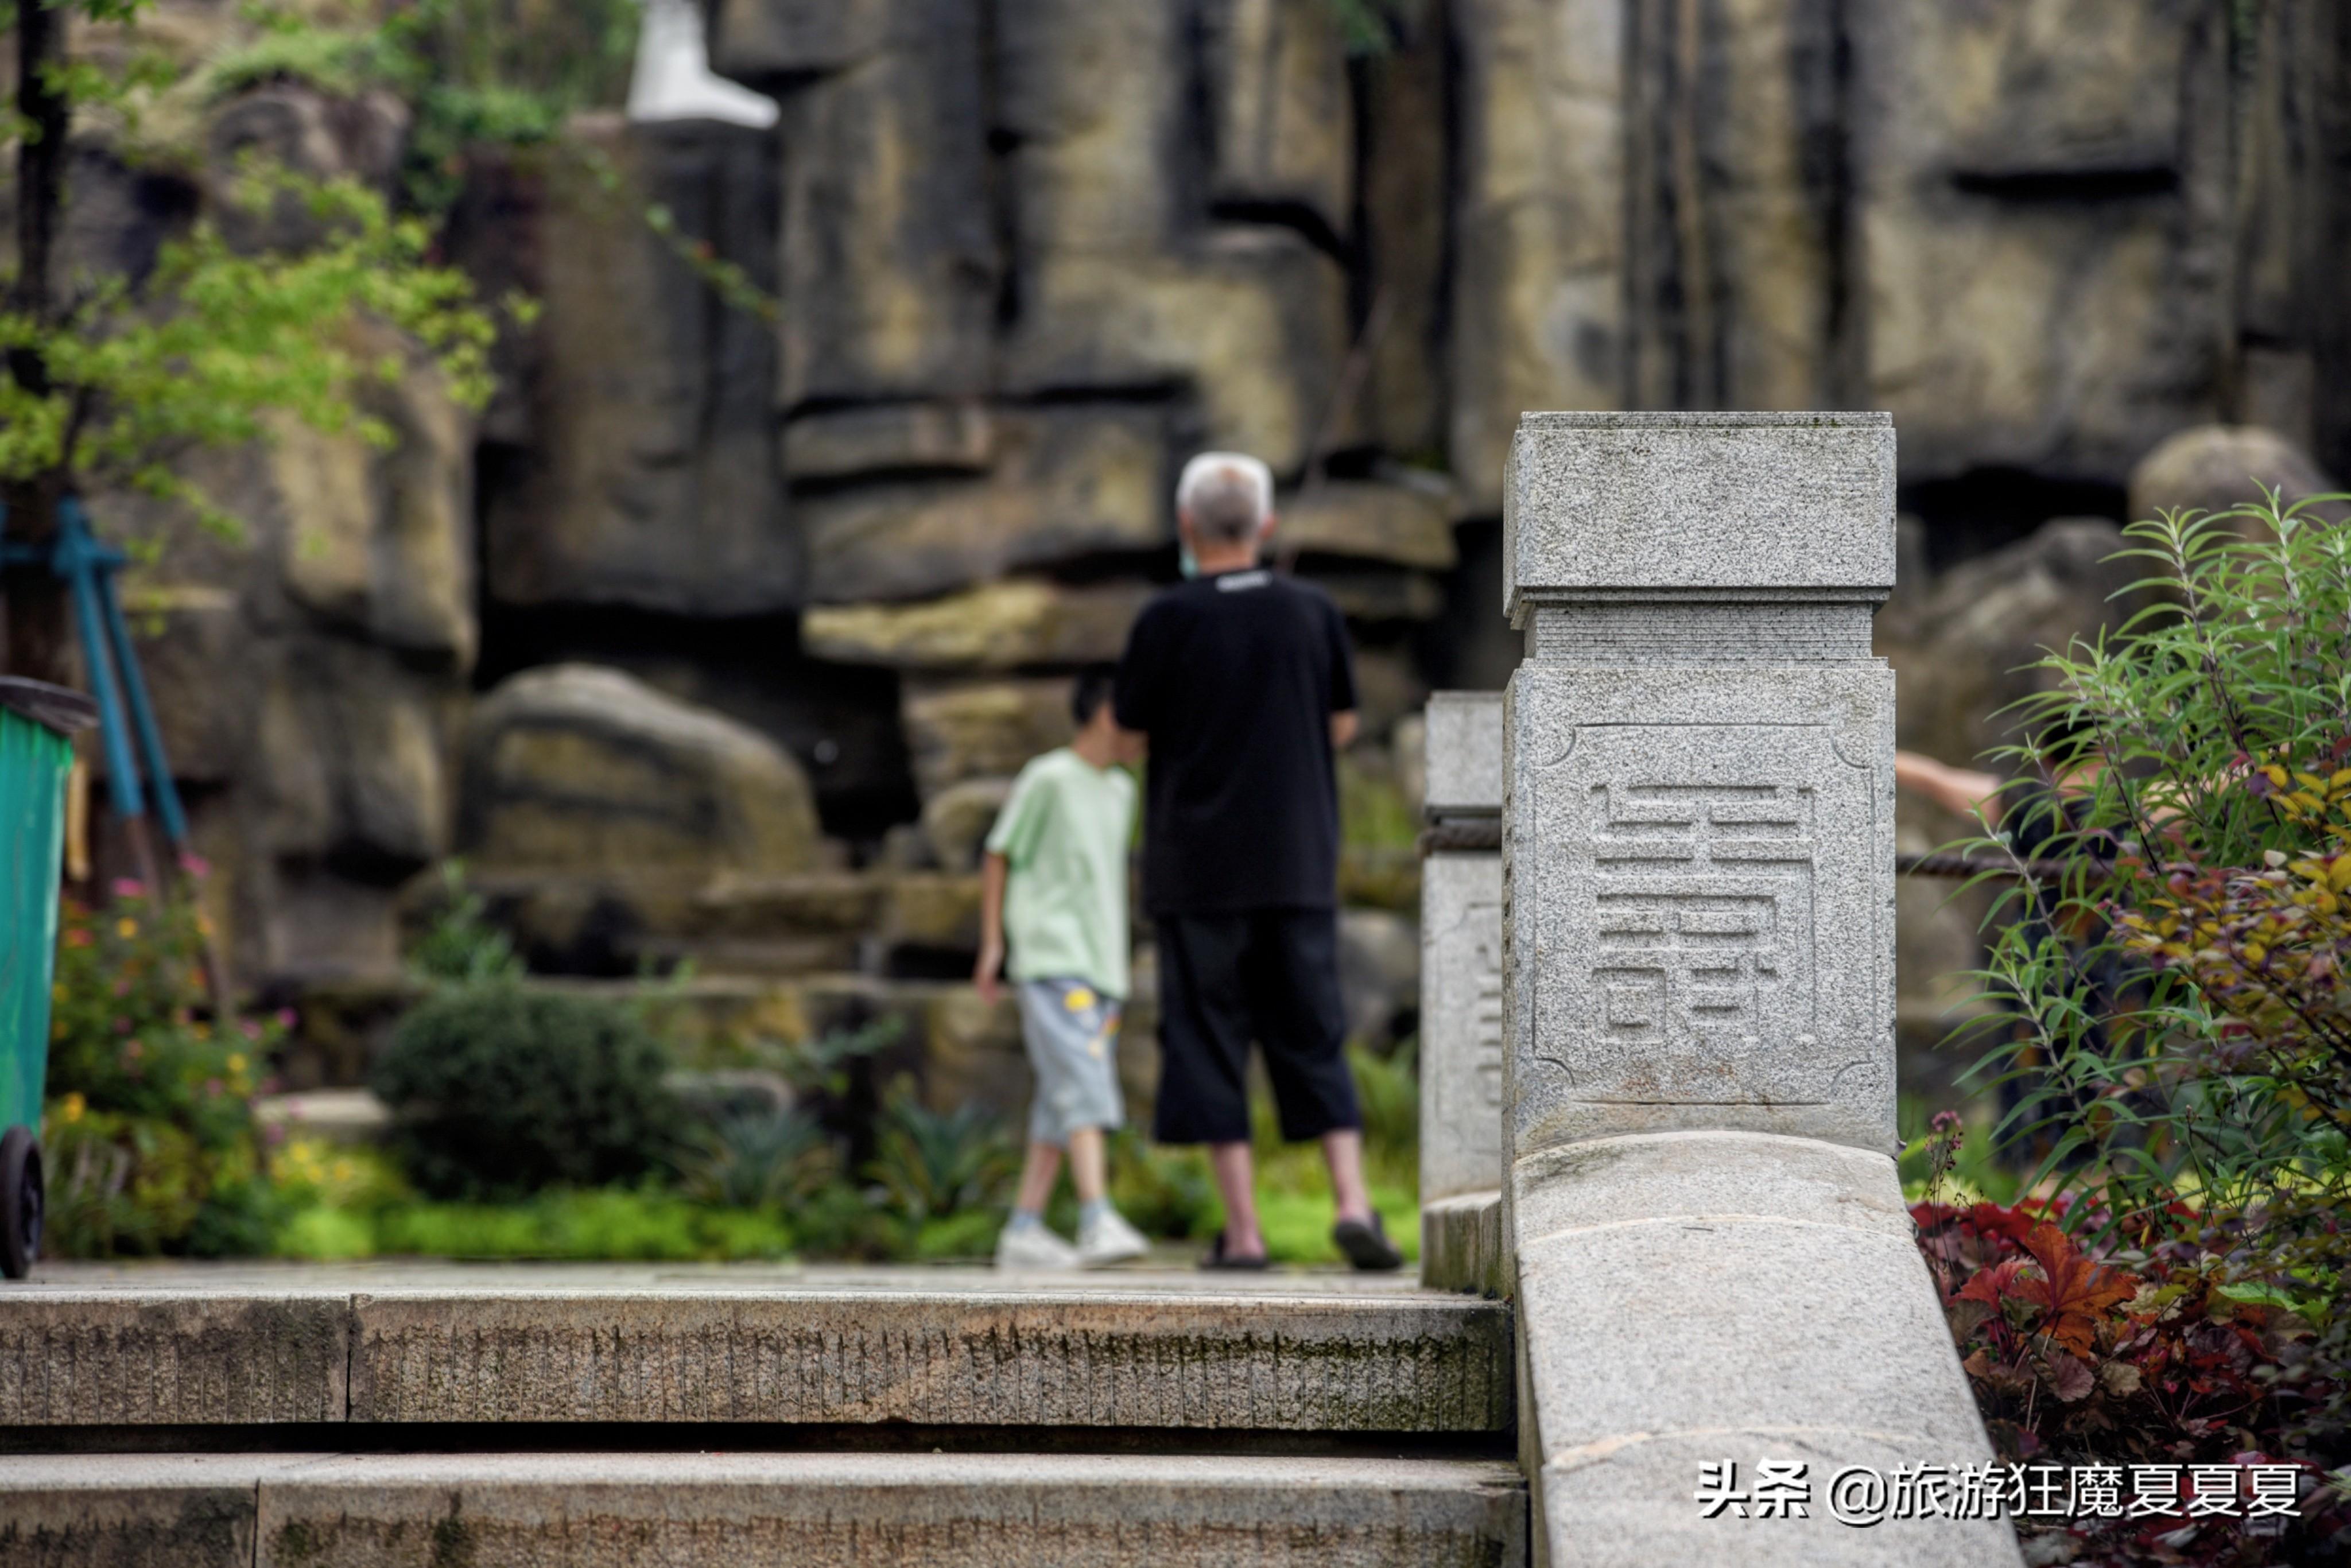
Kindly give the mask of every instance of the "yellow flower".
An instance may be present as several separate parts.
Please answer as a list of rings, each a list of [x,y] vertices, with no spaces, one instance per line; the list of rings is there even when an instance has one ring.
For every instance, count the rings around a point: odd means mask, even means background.
[[[332,1167],[332,1176],[338,1183],[349,1183],[355,1177],[356,1170],[351,1161],[347,1158],[336,1160]]]
[[[225,1065],[231,1073],[243,1073],[247,1068],[247,1060],[243,1053],[232,1053],[226,1059]]]
[[[117,928],[118,936],[126,940],[135,937],[139,932],[136,921],[126,916],[118,922]]]
[[[80,1092],[74,1092],[67,1094],[63,1099],[61,1108],[62,1119],[68,1124],[78,1122],[86,1112],[86,1098]]]

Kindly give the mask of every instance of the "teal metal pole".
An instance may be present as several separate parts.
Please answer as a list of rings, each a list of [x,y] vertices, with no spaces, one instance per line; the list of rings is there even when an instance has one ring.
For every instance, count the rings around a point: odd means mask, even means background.
[[[163,831],[174,849],[185,849],[189,828],[168,761],[144,678],[119,600],[115,573],[125,559],[120,552],[99,544],[89,528],[87,516],[78,498],[69,497],[61,504],[61,527],[86,544],[113,659]]]
[[[118,815],[130,820],[144,817],[145,808],[140,776],[128,736],[98,588],[96,564],[90,558],[96,547],[85,528],[73,528],[69,514],[61,517],[61,528],[52,562],[54,570],[68,583],[78,626],[89,670],[90,686],[99,706],[101,743],[108,765],[110,792]]]

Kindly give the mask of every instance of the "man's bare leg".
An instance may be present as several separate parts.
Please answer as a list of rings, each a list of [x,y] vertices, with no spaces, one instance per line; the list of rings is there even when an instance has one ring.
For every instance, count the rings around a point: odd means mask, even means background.
[[[1106,1154],[1104,1134],[1099,1127],[1088,1127],[1074,1131],[1070,1135],[1068,1154],[1072,1182],[1081,1205],[1089,1204],[1102,1197],[1106,1191]]]
[[[1060,1169],[1062,1155],[1061,1149],[1050,1144],[1032,1142],[1028,1145],[1016,1198],[1016,1211],[1041,1215],[1050,1200]]]
[[[1245,1141],[1210,1145],[1210,1157],[1216,1181],[1226,1207],[1227,1218],[1223,1237],[1223,1254],[1231,1260],[1263,1257],[1265,1249],[1254,1197],[1254,1175],[1251,1145]]]
[[[1371,1222],[1372,1207],[1363,1167],[1363,1141],[1360,1130],[1349,1128],[1326,1132],[1322,1140],[1324,1155],[1329,1167],[1338,1221]]]

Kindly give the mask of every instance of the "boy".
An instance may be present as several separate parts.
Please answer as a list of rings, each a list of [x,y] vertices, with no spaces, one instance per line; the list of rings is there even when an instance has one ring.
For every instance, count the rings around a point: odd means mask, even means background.
[[[1110,698],[1115,672],[1102,665],[1083,672],[1074,685],[1071,706],[1078,731],[1071,745],[1034,758],[1023,768],[987,841],[983,870],[982,946],[974,977],[984,998],[994,1000],[1008,939],[1026,1045],[1036,1080],[1028,1147],[1014,1211],[999,1240],[995,1262],[1008,1270],[1099,1267],[1144,1256],[1148,1243],[1113,1207],[1106,1195],[1105,1134],[1124,1120],[1113,1055],[1128,980],[1128,852],[1136,806],[1134,782],[1117,765],[1128,758],[1134,742],[1116,725]],[[1079,1243],[1073,1249],[1041,1219],[1066,1149],[1081,1207]]]

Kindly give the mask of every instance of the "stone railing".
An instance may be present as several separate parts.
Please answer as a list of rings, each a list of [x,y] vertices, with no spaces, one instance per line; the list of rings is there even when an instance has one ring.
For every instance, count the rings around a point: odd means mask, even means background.
[[[1841,1470],[1986,1464],[1992,1456],[1914,1236],[1895,1169],[1893,674],[1870,651],[1870,618],[1893,585],[1894,431],[1884,414],[1531,414],[1514,442],[1506,514],[1504,611],[1528,641],[1500,711],[1500,866],[1482,863],[1464,819],[1488,798],[1449,781],[1479,777],[1479,732],[1491,706],[1442,698],[1430,709],[1431,849],[1424,913],[1429,991],[1424,1005],[1425,1270],[1433,1283],[1509,1291],[1518,1303],[1520,1455],[1531,1487],[1537,1562],[1566,1563],[2016,1564],[2005,1523],[1928,1517],[1856,1527],[1835,1519],[1826,1493]],[[1486,1072],[1480,912],[1499,894],[1502,1019],[1499,1103],[1478,1098]],[[1742,1499],[1767,1462],[1809,1489],[1803,1509],[1699,1500],[1706,1468],[1718,1494]],[[1499,1148],[1468,1131],[1479,1104],[1499,1116]],[[1477,1196],[1499,1162],[1499,1205]]]
[[[1501,1232],[1501,1137],[1504,1073],[1500,824],[1502,792],[1501,695],[1497,693],[1438,693],[1426,711],[1427,767],[1422,886],[1421,1134],[1422,1278],[1441,1288],[1506,1293],[1509,1284]]]

